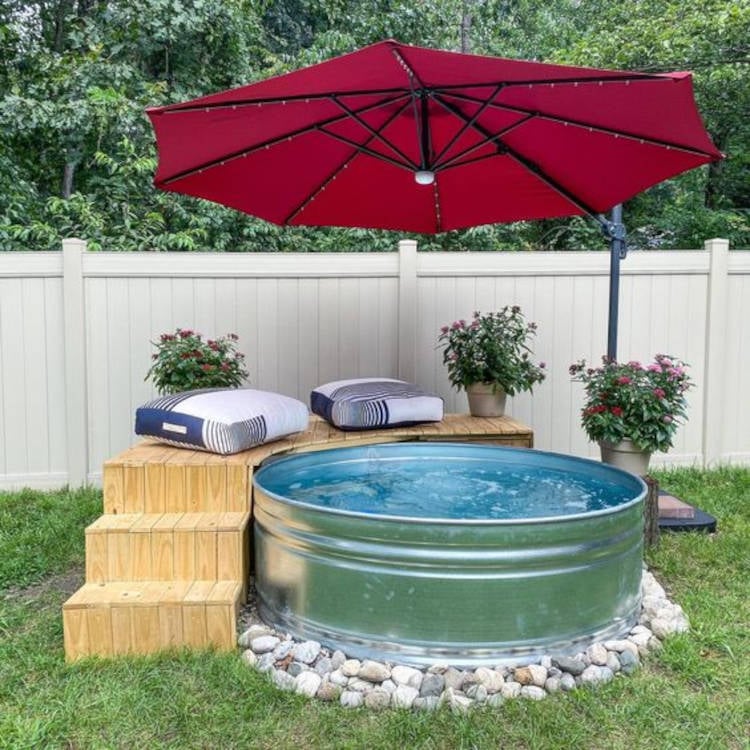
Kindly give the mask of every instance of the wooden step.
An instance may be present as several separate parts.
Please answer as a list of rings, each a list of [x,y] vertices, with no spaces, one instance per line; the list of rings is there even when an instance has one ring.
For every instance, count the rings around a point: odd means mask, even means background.
[[[112,514],[105,514],[86,528],[86,583],[96,583],[138,581],[247,580],[249,563],[249,526],[250,514],[246,512],[226,512],[220,513]]]
[[[159,581],[86,583],[63,604],[63,622],[66,659],[72,661],[88,656],[108,656],[128,654],[147,654],[174,647],[187,646],[198,648],[214,647],[223,651],[236,648],[236,625],[242,594],[242,583],[238,581]]]
[[[208,512],[251,512],[250,485],[252,463],[248,466],[248,452],[229,456],[220,456],[204,452],[170,447],[154,442],[144,442],[105,462],[103,469],[104,512],[108,514],[135,513]]]

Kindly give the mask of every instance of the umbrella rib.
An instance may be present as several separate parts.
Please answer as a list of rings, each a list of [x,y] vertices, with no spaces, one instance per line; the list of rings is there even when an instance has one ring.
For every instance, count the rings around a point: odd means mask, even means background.
[[[456,133],[436,156],[433,163],[434,168],[438,167],[442,158],[446,155],[450,149],[479,118],[502,89],[502,85],[498,85],[495,89],[491,96],[487,98],[470,120],[466,121],[457,133]],[[436,96],[432,97],[444,107],[442,100]]]
[[[190,106],[170,105],[159,108],[150,108],[145,111],[150,114],[163,115],[180,114],[185,113],[259,106],[267,104],[282,104],[301,101],[306,102],[326,100],[336,97],[377,96],[394,95],[394,101],[409,93],[404,86],[379,89],[347,90],[328,92],[316,94],[297,94],[278,97],[267,97],[240,99],[229,102],[222,102],[188,105]]]
[[[507,154],[518,162],[529,171],[536,176],[564,198],[588,215],[601,224],[602,220],[600,213],[577,196],[548,174],[533,161],[523,156],[515,150],[506,146]]]
[[[640,143],[653,145],[681,151],[695,155],[708,156],[713,156],[705,151],[673,142],[640,135],[617,129],[594,124],[581,120],[558,116],[513,105],[493,102],[490,107],[525,115],[529,115],[565,125],[570,125],[614,136],[636,141]],[[453,98],[480,104],[482,99],[450,92],[448,96]]]
[[[320,184],[316,190],[307,196],[285,219],[283,223],[290,224],[294,219],[301,212],[347,167],[358,154],[365,153],[400,168],[412,169],[412,166],[403,164],[391,158],[367,148],[366,144],[359,144],[344,137],[327,131],[321,128],[321,133],[344,142],[354,147],[355,151],[343,162]],[[406,102],[397,110],[382,124],[381,129],[385,128],[409,106],[410,102]]]
[[[149,114],[161,115],[234,108],[299,101],[316,101],[334,96],[353,96],[399,94],[408,93],[404,87],[388,87],[380,89],[343,90],[319,93],[291,94],[283,96],[240,99],[230,102],[210,102],[203,104],[170,105],[146,109]],[[414,77],[422,89],[429,91],[451,91],[461,89],[504,86],[509,87],[547,85],[593,84],[616,83],[635,81],[645,81],[662,82],[675,80],[663,75],[634,73],[616,76],[560,78],[554,81],[547,79],[531,79],[519,81],[499,81],[495,80],[480,82],[475,81],[452,84],[446,84],[433,88],[424,86],[416,73],[397,50],[393,50],[394,55],[408,74]]]
[[[258,151],[272,146],[295,137],[319,130],[329,125],[337,124],[347,119],[347,115],[343,114],[296,129],[246,148],[238,150],[218,158],[207,161],[197,166],[177,173],[159,181],[156,185],[167,185],[216,166],[221,165],[238,158],[242,158]],[[398,97],[366,106],[355,111],[359,114],[376,109],[399,101],[407,96],[405,93]]]
[[[329,131],[324,128],[319,128],[319,131],[333,139],[353,147],[356,151],[370,156],[395,166],[413,171],[418,167],[404,155],[405,161],[400,161],[371,149],[365,145],[344,136]]]
[[[412,160],[393,143],[387,139],[382,134],[382,130],[395,118],[390,118],[377,130],[371,126],[365,121],[353,110],[340,101],[335,95],[330,98],[348,115],[366,130],[374,137],[403,159],[405,163],[413,164]],[[400,114],[408,106],[407,102],[396,114]],[[330,135],[327,131],[323,131]],[[372,152],[373,155],[377,152]]]
[[[532,161],[523,156],[503,142],[501,146],[502,150],[508,154],[559,194],[582,211],[599,221],[595,210],[553,178]],[[472,127],[490,141],[499,136],[494,136],[480,124],[474,123]],[[457,116],[465,120],[470,119],[459,109],[446,102],[441,102],[449,111],[453,111]]]

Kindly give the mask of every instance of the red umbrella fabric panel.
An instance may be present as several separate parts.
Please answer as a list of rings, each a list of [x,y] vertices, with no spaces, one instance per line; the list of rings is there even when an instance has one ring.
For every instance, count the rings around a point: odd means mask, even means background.
[[[156,132],[160,160],[154,182],[159,188],[205,198],[282,225],[325,225],[380,228],[431,233],[492,223],[603,212],[668,178],[721,157],[704,128],[695,104],[689,73],[651,74],[554,65],[433,50],[386,41],[301,70],[187,102],[147,110]]]

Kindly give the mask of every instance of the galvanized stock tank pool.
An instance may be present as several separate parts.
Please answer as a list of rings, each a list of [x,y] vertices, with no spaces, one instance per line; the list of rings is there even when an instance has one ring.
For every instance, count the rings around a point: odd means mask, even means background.
[[[530,661],[545,653],[575,653],[591,642],[624,634],[638,620],[642,566],[642,508],[646,487],[638,477],[597,462],[541,451],[472,444],[416,442],[335,449],[291,455],[268,462],[254,476],[256,584],[260,617],[279,630],[344,650],[347,655],[408,664],[448,663],[467,666]]]

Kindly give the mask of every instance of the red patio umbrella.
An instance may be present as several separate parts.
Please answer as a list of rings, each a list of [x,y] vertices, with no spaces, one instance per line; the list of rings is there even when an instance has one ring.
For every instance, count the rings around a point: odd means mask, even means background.
[[[599,215],[662,180],[721,157],[704,128],[694,102],[690,73],[650,74],[555,65],[433,50],[387,40],[310,67],[220,93],[147,111],[156,132],[159,159],[155,182],[158,188],[205,198],[282,225],[319,225],[376,228],[432,233],[500,222],[589,214],[601,221],[613,242],[613,282],[617,281],[616,259],[622,254],[619,227],[605,222]]]
[[[199,99],[147,110],[157,135],[159,164],[154,183],[159,188],[205,198],[282,225],[326,225],[379,228],[433,233],[490,223],[604,212],[666,178],[722,157],[706,134],[694,102],[689,73],[651,74],[554,65],[434,50],[387,41],[290,73]]]

